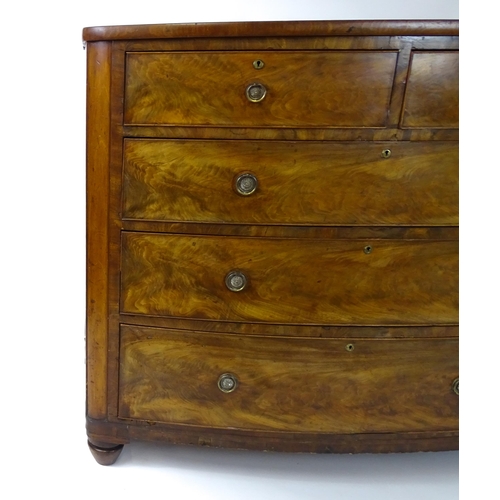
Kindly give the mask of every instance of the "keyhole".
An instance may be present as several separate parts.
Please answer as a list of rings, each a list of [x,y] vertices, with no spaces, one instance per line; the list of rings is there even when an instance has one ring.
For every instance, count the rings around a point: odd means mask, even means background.
[[[390,149],[386,149],[382,151],[382,157],[387,158],[389,158],[391,155],[391,151]]]
[[[258,70],[262,69],[264,66],[264,62],[261,60],[255,60],[253,63],[253,67]]]
[[[347,344],[345,348],[346,350],[350,352],[354,350],[354,345],[352,344]]]
[[[366,254],[370,254],[372,251],[372,247],[369,245],[368,245],[364,247],[364,253]]]

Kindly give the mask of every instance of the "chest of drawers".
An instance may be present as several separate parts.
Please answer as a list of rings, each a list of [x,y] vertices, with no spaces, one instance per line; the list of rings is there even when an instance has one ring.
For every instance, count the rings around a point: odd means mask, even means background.
[[[104,27],[84,29],[88,60],[87,99],[87,428],[90,449],[98,462],[111,465],[129,440],[164,440],[172,443],[283,451],[352,453],[446,450],[458,448],[458,23],[454,21],[322,21]]]

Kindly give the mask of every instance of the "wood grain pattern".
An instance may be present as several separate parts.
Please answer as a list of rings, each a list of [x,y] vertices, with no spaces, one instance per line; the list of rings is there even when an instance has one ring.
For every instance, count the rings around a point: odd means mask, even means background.
[[[458,398],[449,387],[458,373],[458,344],[456,340],[404,340],[353,340],[354,351],[346,351],[346,341],[258,338],[205,334],[122,326],[120,378],[120,417],[215,427],[300,432],[373,433],[432,430],[456,430],[458,426]],[[218,377],[225,372],[234,373],[239,383],[233,393],[222,393],[217,386]]]
[[[353,141],[357,143],[365,141],[459,141],[459,129],[441,128],[404,129],[392,127],[382,128],[293,128],[237,127],[203,127],[137,126],[123,126],[123,136],[133,138],[199,139],[257,140],[322,141]]]
[[[173,234],[194,234],[217,235],[292,238],[349,239],[412,239],[435,240],[459,240],[459,226],[436,226],[432,227],[412,226],[401,227],[397,226],[312,226],[278,225],[255,225],[204,223],[186,223],[157,221],[129,220],[125,219],[117,222],[123,230],[142,232],[157,232]]]
[[[209,320],[148,316],[138,314],[122,313],[116,317],[118,322],[132,325],[167,328],[179,330],[198,331],[227,334],[257,336],[305,337],[310,338],[341,338],[345,339],[354,338],[391,339],[406,338],[422,339],[429,338],[459,338],[459,325],[447,325],[377,326],[326,325],[280,324],[241,322],[218,322]]]
[[[122,233],[122,312],[219,320],[289,323],[373,325],[414,324],[456,324],[458,320],[458,243],[453,241],[429,241],[285,240],[281,239],[187,236]],[[231,270],[243,271],[249,281],[247,288],[237,293],[227,290],[224,279]],[[364,254],[365,245],[372,245],[372,253]]]
[[[364,36],[334,35],[326,35],[324,36],[289,36],[238,37],[191,38],[187,39],[178,38],[140,39],[131,39],[114,42],[115,45],[119,45],[129,52],[142,52],[205,51],[280,50],[400,50],[409,43],[414,50],[459,50],[459,36],[409,36],[400,35],[394,36],[382,35],[371,37]]]
[[[458,86],[458,21],[325,21],[111,27],[85,29],[88,52],[88,158],[87,433],[99,460],[108,459],[132,439],[195,445],[302,452],[398,452],[458,449],[458,397],[451,392],[451,383],[458,375],[458,224],[457,212]],[[231,181],[240,170],[256,172],[260,189],[247,199],[235,195]],[[241,293],[230,292],[223,283],[227,272],[236,268],[246,273],[250,283]],[[243,90],[253,80],[269,86],[267,98],[258,105],[247,102]],[[225,395],[214,386],[221,372],[233,371],[241,381],[236,392]],[[377,155],[379,146],[393,150],[388,161]],[[258,72],[251,65],[255,57],[267,64]],[[231,95],[237,83],[241,92]]]
[[[107,439],[107,443],[125,444],[136,439],[148,441],[164,441],[174,444],[182,444],[259,450],[318,453],[378,453],[459,450],[458,430],[450,431],[424,431],[420,432],[337,434],[327,433],[300,433],[277,431],[254,431],[230,428],[212,428],[180,424],[169,424],[145,420],[110,417],[110,421],[105,422],[87,418],[87,433],[92,441]]]
[[[451,51],[447,52],[415,52],[412,57],[409,80],[407,87],[402,127],[431,127],[458,128],[459,122],[459,74],[458,70],[459,58],[458,51]]]
[[[398,52],[354,51],[309,51],[299,52],[260,51],[256,52],[219,53],[215,52],[128,53],[127,64],[124,124],[156,124],[201,126],[352,127],[383,127],[386,123]],[[246,99],[245,88],[255,82],[263,84],[268,91],[264,101],[252,103]],[[260,70],[254,69],[252,63],[261,58],[266,65]]]
[[[108,251],[109,151],[110,122],[109,107],[110,103],[111,47],[107,42],[88,43],[87,76],[87,146],[86,155],[87,177],[87,293],[86,301],[87,311],[86,338],[87,360],[87,414],[93,418],[104,418],[107,413],[107,354],[108,332]]]
[[[121,228],[117,223],[121,215],[121,207],[119,202],[122,191],[122,162],[123,138],[121,126],[123,114],[123,103],[113,99],[111,103],[111,128],[109,148],[110,152],[109,179],[109,203],[110,207],[109,230],[109,243],[108,250],[110,255],[108,284],[109,296],[109,326],[110,334],[108,344],[108,390],[107,394],[108,410],[108,416],[117,414],[118,391],[116,377],[119,370],[118,352],[119,348],[119,323],[118,318],[120,299],[120,259],[116,257],[121,253]],[[112,58],[111,91],[113,96],[119,95],[123,90],[125,52],[113,42],[112,47]]]
[[[93,27],[83,28],[83,39],[87,41],[98,40],[111,40],[188,38],[227,37],[298,36],[308,37],[313,36],[330,36],[334,35],[355,36],[449,36],[458,35],[459,21],[455,20],[342,20],[338,21],[301,21],[289,22],[277,21],[226,23],[191,23]]]
[[[354,225],[445,225],[458,223],[458,143],[305,143],[291,142],[136,140],[126,139],[124,145],[124,193],[123,216],[127,218],[192,222],[213,222],[255,224]],[[240,196],[234,188],[235,179],[241,172],[250,172],[258,178],[258,190],[250,196]],[[384,149],[391,149],[391,157],[385,159],[380,155]]]

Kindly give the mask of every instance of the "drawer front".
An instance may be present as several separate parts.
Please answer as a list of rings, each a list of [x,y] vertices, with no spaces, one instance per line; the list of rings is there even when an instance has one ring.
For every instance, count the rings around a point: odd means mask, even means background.
[[[132,219],[253,224],[297,224],[318,225],[335,224],[358,225],[446,225],[458,223],[458,144],[454,142],[414,143],[317,143],[295,142],[153,140],[126,139],[124,147],[124,184],[123,217]],[[241,182],[249,173],[255,190],[248,194]]]
[[[409,78],[407,86],[402,126],[410,128],[426,127],[447,128],[459,128],[459,58],[458,51],[450,51],[448,52],[415,52],[412,57]]]
[[[124,122],[130,125],[236,126],[323,127],[384,127],[386,122],[398,52],[338,51],[324,51],[288,52],[265,51],[261,52],[195,52],[127,53]],[[253,84],[264,85],[266,93],[260,102],[251,102],[247,97],[247,88]],[[253,62],[261,60],[264,64],[262,69],[256,69]]]
[[[321,324],[395,325],[408,324],[456,324],[458,320],[458,241],[388,240],[315,240],[166,235],[123,232],[122,236],[121,309],[126,313],[234,321]],[[246,282],[242,291],[232,291],[229,287],[237,288]]]
[[[453,381],[458,377],[458,340],[353,340],[351,350],[346,349],[346,340],[249,337],[122,326],[120,364],[119,417],[213,427],[324,433],[353,433],[458,430],[458,397],[452,390]]]

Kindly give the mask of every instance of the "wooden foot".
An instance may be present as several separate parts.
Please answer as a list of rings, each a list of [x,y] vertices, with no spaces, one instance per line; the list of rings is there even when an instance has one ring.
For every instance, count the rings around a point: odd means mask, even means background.
[[[124,444],[116,445],[103,446],[100,442],[98,445],[88,441],[88,445],[91,452],[96,461],[101,465],[111,465],[115,463],[121,452],[123,448]]]

